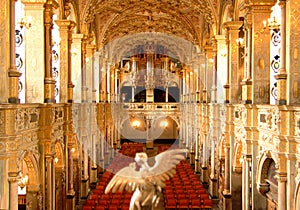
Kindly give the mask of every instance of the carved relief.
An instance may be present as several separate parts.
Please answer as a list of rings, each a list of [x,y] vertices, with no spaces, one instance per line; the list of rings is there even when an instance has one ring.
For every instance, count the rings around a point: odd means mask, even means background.
[[[261,128],[266,129],[272,131],[278,131],[278,123],[280,118],[279,115],[279,110],[276,108],[268,108],[266,109],[259,109],[258,120],[258,127]]]
[[[16,116],[15,127],[16,131],[20,131],[28,129],[34,129],[34,128],[38,129],[39,117],[39,110],[36,108],[19,108],[21,109],[16,109]]]

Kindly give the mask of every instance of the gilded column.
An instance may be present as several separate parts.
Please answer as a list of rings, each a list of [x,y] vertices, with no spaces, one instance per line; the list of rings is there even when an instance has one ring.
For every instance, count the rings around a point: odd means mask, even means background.
[[[99,100],[99,92],[98,92],[100,85],[99,87],[100,81],[100,71],[101,73],[100,66],[100,52],[98,51],[97,50],[94,54],[93,58],[94,58],[93,76],[92,81],[92,101],[93,103],[97,103]]]
[[[204,68],[203,69],[203,79],[204,77],[203,81],[204,79],[203,84],[204,82],[203,93],[202,97],[203,99],[203,103],[208,103],[208,100],[207,87],[208,89],[207,84],[207,80],[208,70],[207,59],[207,55],[205,51],[203,61]]]
[[[114,102],[115,88],[115,69],[116,68],[112,67],[109,72],[110,72],[110,102]]]
[[[67,150],[68,164],[67,168],[68,172],[68,176],[67,194],[67,210],[71,210],[75,209],[75,194],[73,182],[74,182],[73,179],[74,174],[73,173],[73,166],[74,168],[73,161],[73,155],[74,151],[73,144],[74,143],[70,142],[69,141]]]
[[[55,22],[58,26],[61,40],[60,45],[60,92],[60,102],[63,103],[72,102],[73,98],[73,89],[74,85],[72,83],[72,65],[71,67],[72,61],[71,47],[72,41],[72,31],[75,25],[76,24],[72,21],[68,20],[56,20]]]
[[[18,93],[19,79],[20,73],[17,68],[16,65],[16,50],[15,31],[15,0],[10,0],[10,67],[8,71],[9,83],[9,88],[8,102],[11,103],[15,103],[13,104],[19,103]]]
[[[274,77],[278,80],[277,85],[277,101],[276,103],[280,105],[286,105],[287,103],[287,90],[288,92],[287,85],[287,81],[286,62],[286,47],[287,49],[286,40],[286,20],[286,0],[280,0],[279,3],[281,10],[281,20],[280,31],[281,35],[280,46],[280,66],[279,73]],[[298,87],[295,88],[298,89]]]
[[[72,81],[72,38],[73,30],[75,26],[75,22],[72,21],[68,29],[68,88],[67,93],[68,91],[67,101],[68,103],[72,103],[73,101],[73,93],[74,85]]]
[[[58,3],[54,0],[47,0],[45,4],[44,5],[44,20],[45,46],[45,66],[44,87],[44,102],[47,103],[55,103],[54,94],[55,81],[52,75],[52,38],[51,36],[52,32],[53,22],[52,18],[54,13],[54,9],[58,8]]]
[[[227,41],[228,53],[227,80],[227,84],[224,85],[226,97],[225,95],[225,103],[237,103],[239,100],[239,77],[242,75],[239,75],[238,70],[238,61],[239,57],[238,52],[238,46],[235,41],[239,38],[239,28],[242,26],[243,22],[241,21],[230,21],[224,23],[224,26],[227,31]]]
[[[107,101],[106,96],[107,95],[106,90],[107,89],[106,70],[107,65],[106,63],[106,59],[102,58],[102,67],[100,69],[100,88],[99,92],[100,94],[99,98],[100,102],[105,102]]]
[[[12,210],[18,210],[18,178],[16,173],[9,173],[8,181],[9,183],[9,209]]]
[[[251,156],[249,155],[244,155],[243,162],[243,167],[242,171],[243,175],[243,192],[242,196],[243,210],[250,210],[250,168]]]
[[[82,39],[81,46],[81,102],[85,103],[86,102],[88,101],[87,96],[87,92],[88,90],[86,78],[87,77],[86,72],[87,71],[86,66],[86,51],[87,41],[87,37],[85,34]]]
[[[247,14],[246,18],[244,22],[244,26],[246,34],[245,39],[245,46],[244,53],[245,57],[244,64],[244,78],[242,82],[242,100],[244,104],[252,104],[253,97],[252,94],[252,79],[251,70],[252,66],[251,62],[252,56],[251,48],[252,44],[252,19],[250,14]]]

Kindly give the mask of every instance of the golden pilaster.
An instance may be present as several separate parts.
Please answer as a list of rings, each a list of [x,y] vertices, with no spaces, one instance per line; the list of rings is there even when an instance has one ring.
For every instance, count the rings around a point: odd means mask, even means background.
[[[266,29],[263,23],[263,20],[267,20],[270,16],[272,5],[273,7],[277,0],[268,0],[264,1],[257,1],[250,5],[245,5],[245,10],[247,11],[246,20],[246,27],[247,31],[246,38],[247,36],[246,45],[246,53],[244,53],[246,60],[247,65],[246,72],[243,85],[246,86],[243,91],[248,91],[242,95],[244,95],[244,103],[264,104],[268,104],[270,101],[270,37],[270,31]],[[240,57],[241,60],[241,54]]]
[[[57,20],[54,22],[58,25],[60,34],[61,41],[60,44],[60,101],[61,103],[72,102],[73,100],[73,89],[74,85],[72,83],[72,54],[71,50],[72,38],[72,31],[75,25],[76,24],[72,21],[68,20]]]
[[[86,53],[87,37],[88,36],[84,35],[82,40],[81,47],[81,102],[87,102],[87,92],[88,90],[86,78]]]
[[[239,100],[239,95],[238,91],[239,87],[239,77],[241,76],[238,71],[238,62],[239,56],[238,51],[239,49],[237,43],[236,45],[236,41],[239,37],[239,30],[243,23],[242,21],[230,21],[224,23],[224,26],[227,32],[227,40],[228,54],[228,58],[227,65],[228,63],[227,72],[227,83],[225,87],[225,102],[228,103],[237,103]]]
[[[105,102],[106,100],[106,94],[107,84],[106,75],[106,71],[107,63],[106,65],[107,60],[106,59],[102,57],[101,60],[102,58],[101,64],[102,62],[102,67],[98,70],[100,71],[99,84],[100,82],[99,87],[100,87],[99,92],[99,101],[101,102]]]
[[[58,3],[54,0],[47,0],[45,4],[44,5],[44,22],[45,42],[45,67],[44,88],[44,102],[47,103],[55,103],[54,94],[55,94],[54,89],[55,85],[55,81],[52,75],[52,38],[51,36],[52,32],[53,22],[52,18],[54,13],[54,9],[58,8]]]

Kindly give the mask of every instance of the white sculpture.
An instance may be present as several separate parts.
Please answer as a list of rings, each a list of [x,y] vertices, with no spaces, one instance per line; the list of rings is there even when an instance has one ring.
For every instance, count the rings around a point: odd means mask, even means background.
[[[185,158],[185,154],[186,150],[182,149],[172,149],[159,154],[154,157],[156,163],[151,167],[148,163],[148,157],[146,153],[136,153],[135,159],[136,163],[135,162],[129,164],[129,166],[125,167],[116,173],[105,189],[105,193],[109,193],[111,189],[114,194],[118,189],[121,193],[124,189],[131,192],[134,191],[132,198],[131,198],[129,210],[148,210],[152,209],[157,206],[162,189],[165,185],[165,181],[172,177],[176,172],[175,166],[182,160]],[[136,171],[136,164],[141,168]]]

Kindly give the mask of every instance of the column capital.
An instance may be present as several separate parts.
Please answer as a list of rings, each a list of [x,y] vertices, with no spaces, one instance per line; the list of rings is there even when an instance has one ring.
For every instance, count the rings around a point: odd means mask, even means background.
[[[287,182],[287,173],[285,172],[278,172],[275,177],[277,178],[278,182]]]
[[[238,30],[239,30],[239,28],[243,25],[243,21],[228,21],[224,23],[223,26],[227,31]]]
[[[8,182],[11,183],[15,183],[19,181],[19,178],[15,176],[15,177],[12,176],[11,178],[11,176],[7,178]]]
[[[59,26],[59,30],[69,30],[74,28],[75,26],[75,22],[71,20],[55,20],[55,23]]]

